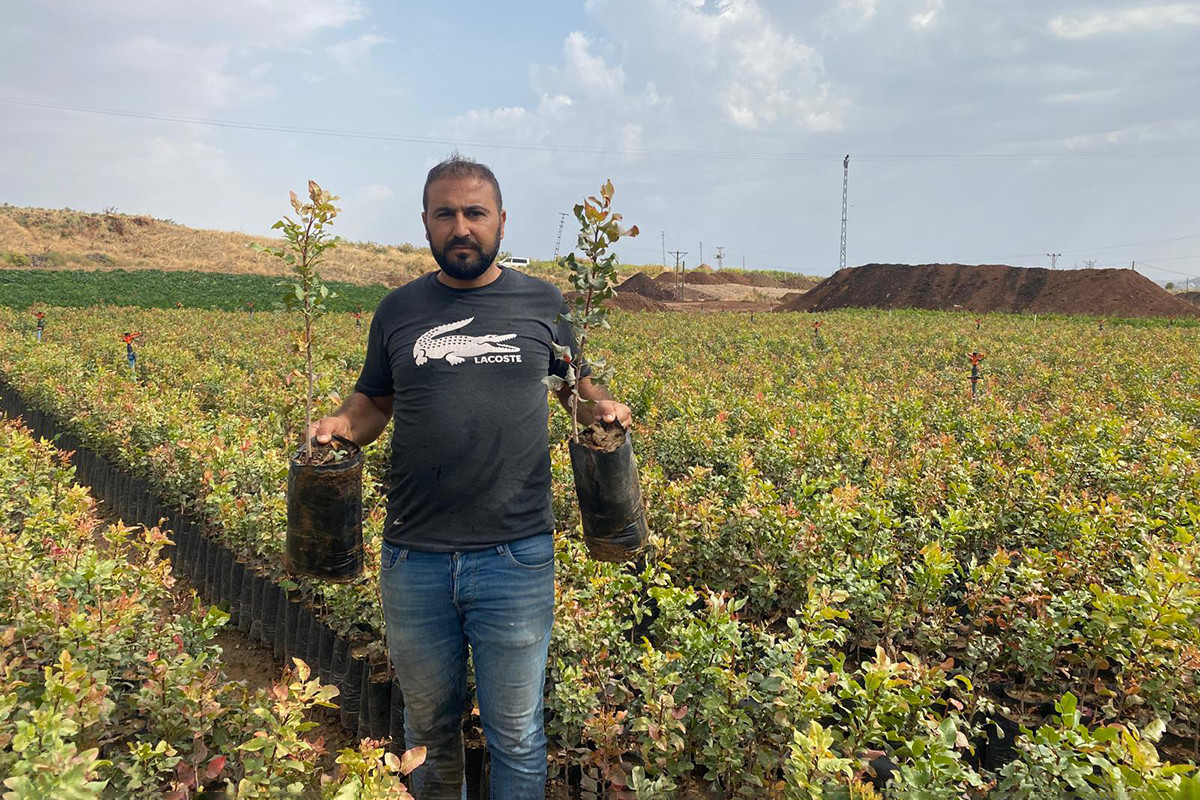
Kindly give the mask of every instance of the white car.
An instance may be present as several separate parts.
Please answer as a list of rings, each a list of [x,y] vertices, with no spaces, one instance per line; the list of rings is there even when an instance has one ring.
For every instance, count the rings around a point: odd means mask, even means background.
[[[524,268],[530,266],[530,261],[528,258],[511,256],[498,262],[498,265],[505,268]]]

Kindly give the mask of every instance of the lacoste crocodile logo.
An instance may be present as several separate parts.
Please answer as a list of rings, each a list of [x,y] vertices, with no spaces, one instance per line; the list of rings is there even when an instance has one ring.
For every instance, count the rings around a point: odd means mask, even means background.
[[[457,335],[447,336],[442,335],[469,325],[475,318],[471,317],[463,320],[438,326],[421,335],[414,344],[413,355],[416,365],[421,367],[431,359],[444,358],[450,365],[458,365],[472,357],[476,363],[521,362],[520,350],[517,346],[500,343],[515,338],[517,334],[486,334],[478,336]]]

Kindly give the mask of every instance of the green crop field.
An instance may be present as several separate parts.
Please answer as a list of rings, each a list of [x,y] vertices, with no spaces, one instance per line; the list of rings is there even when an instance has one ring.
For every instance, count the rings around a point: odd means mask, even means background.
[[[559,596],[547,696],[547,729],[556,765],[597,765],[609,779],[632,781],[638,798],[672,798],[703,778],[732,798],[1184,798],[1200,796],[1193,773],[1200,747],[1200,367],[1194,359],[1196,330],[1154,321],[1101,328],[1096,321],[988,315],[980,319],[949,313],[845,311],[820,315],[756,315],[618,314],[596,344],[618,372],[612,392],[630,405],[653,545],[640,564],[616,565],[590,561],[581,543],[565,443],[568,419],[556,410],[551,421]],[[186,309],[82,308],[49,314],[43,342],[36,341],[29,312],[0,309],[0,379],[113,464],[146,480],[166,505],[195,513],[247,568],[287,583],[331,628],[370,632],[377,658],[382,624],[374,568],[359,582],[340,586],[290,578],[281,572],[287,463],[304,415],[304,381],[296,379],[295,319]],[[347,313],[318,320],[320,412],[328,412],[360,371],[365,333]],[[388,435],[366,452],[365,536],[369,565],[378,562]],[[27,719],[31,689],[0,671],[1,742]],[[143,333],[134,376],[125,361],[124,330]],[[81,647],[71,656],[87,670],[104,668],[101,652]],[[86,638],[104,624],[96,614],[81,614],[73,629]],[[971,352],[984,354],[976,397],[969,382]],[[24,570],[7,576],[7,604],[21,595]],[[152,747],[154,734],[129,731],[121,742]],[[62,732],[82,752],[92,745],[83,733]],[[885,784],[876,775],[881,757],[896,768]]]
[[[276,286],[283,277],[242,274],[237,275],[195,271],[166,271],[153,269],[72,271],[68,270],[22,270],[0,269],[0,304],[19,309],[36,305],[79,308],[98,305],[125,306],[144,308],[177,308],[248,311],[247,303],[255,303],[257,311],[272,311],[274,303],[262,299],[278,296]],[[328,287],[339,295],[328,303],[332,311],[372,310],[389,289],[381,285],[362,286],[350,283],[330,282]]]

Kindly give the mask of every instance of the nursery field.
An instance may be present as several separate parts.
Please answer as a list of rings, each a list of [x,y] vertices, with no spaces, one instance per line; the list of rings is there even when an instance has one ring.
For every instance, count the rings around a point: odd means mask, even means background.
[[[589,561],[579,537],[562,411],[551,416],[559,597],[547,692],[547,730],[556,766],[578,766],[638,798],[690,797],[703,787],[729,798],[1200,798],[1194,767],[1200,755],[1200,367],[1195,359],[1197,329],[1147,321],[1134,325],[1002,315],[842,311],[820,315],[756,315],[620,314],[595,343],[618,372],[612,392],[631,406],[653,546],[636,566]],[[0,382],[122,470],[142,478],[167,507],[188,511],[252,571],[287,586],[326,625],[361,642],[366,657],[385,660],[375,569],[357,583],[337,586],[287,578],[281,571],[287,462],[304,418],[304,388],[293,349],[297,323],[283,314],[113,308],[54,310],[38,343],[31,313],[0,308]],[[328,412],[352,385],[364,357],[367,319],[334,313],[318,321],[320,410]],[[388,436],[366,449],[365,530],[369,565],[378,563]],[[136,376],[130,372],[120,335],[140,331]],[[0,633],[11,626],[19,593],[0,600]],[[972,351],[984,354],[975,398],[969,381]],[[6,724],[4,699],[20,691],[0,685],[0,725]]]

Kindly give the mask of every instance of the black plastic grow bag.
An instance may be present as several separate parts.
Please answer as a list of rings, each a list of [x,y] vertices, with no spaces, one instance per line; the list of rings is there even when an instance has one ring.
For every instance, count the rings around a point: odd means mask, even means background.
[[[363,571],[362,509],[362,477],[363,455],[361,448],[347,439],[336,437],[337,441],[351,451],[342,461],[316,466],[298,463],[294,457],[289,463],[287,490],[287,532],[283,563],[286,571],[332,582],[347,582],[357,579]]]
[[[633,453],[631,436],[627,433],[624,442],[614,452],[602,452],[573,441],[568,444],[583,527],[585,543],[592,558],[608,562],[624,562],[634,558],[647,541],[649,533],[643,505],[636,460]]]

